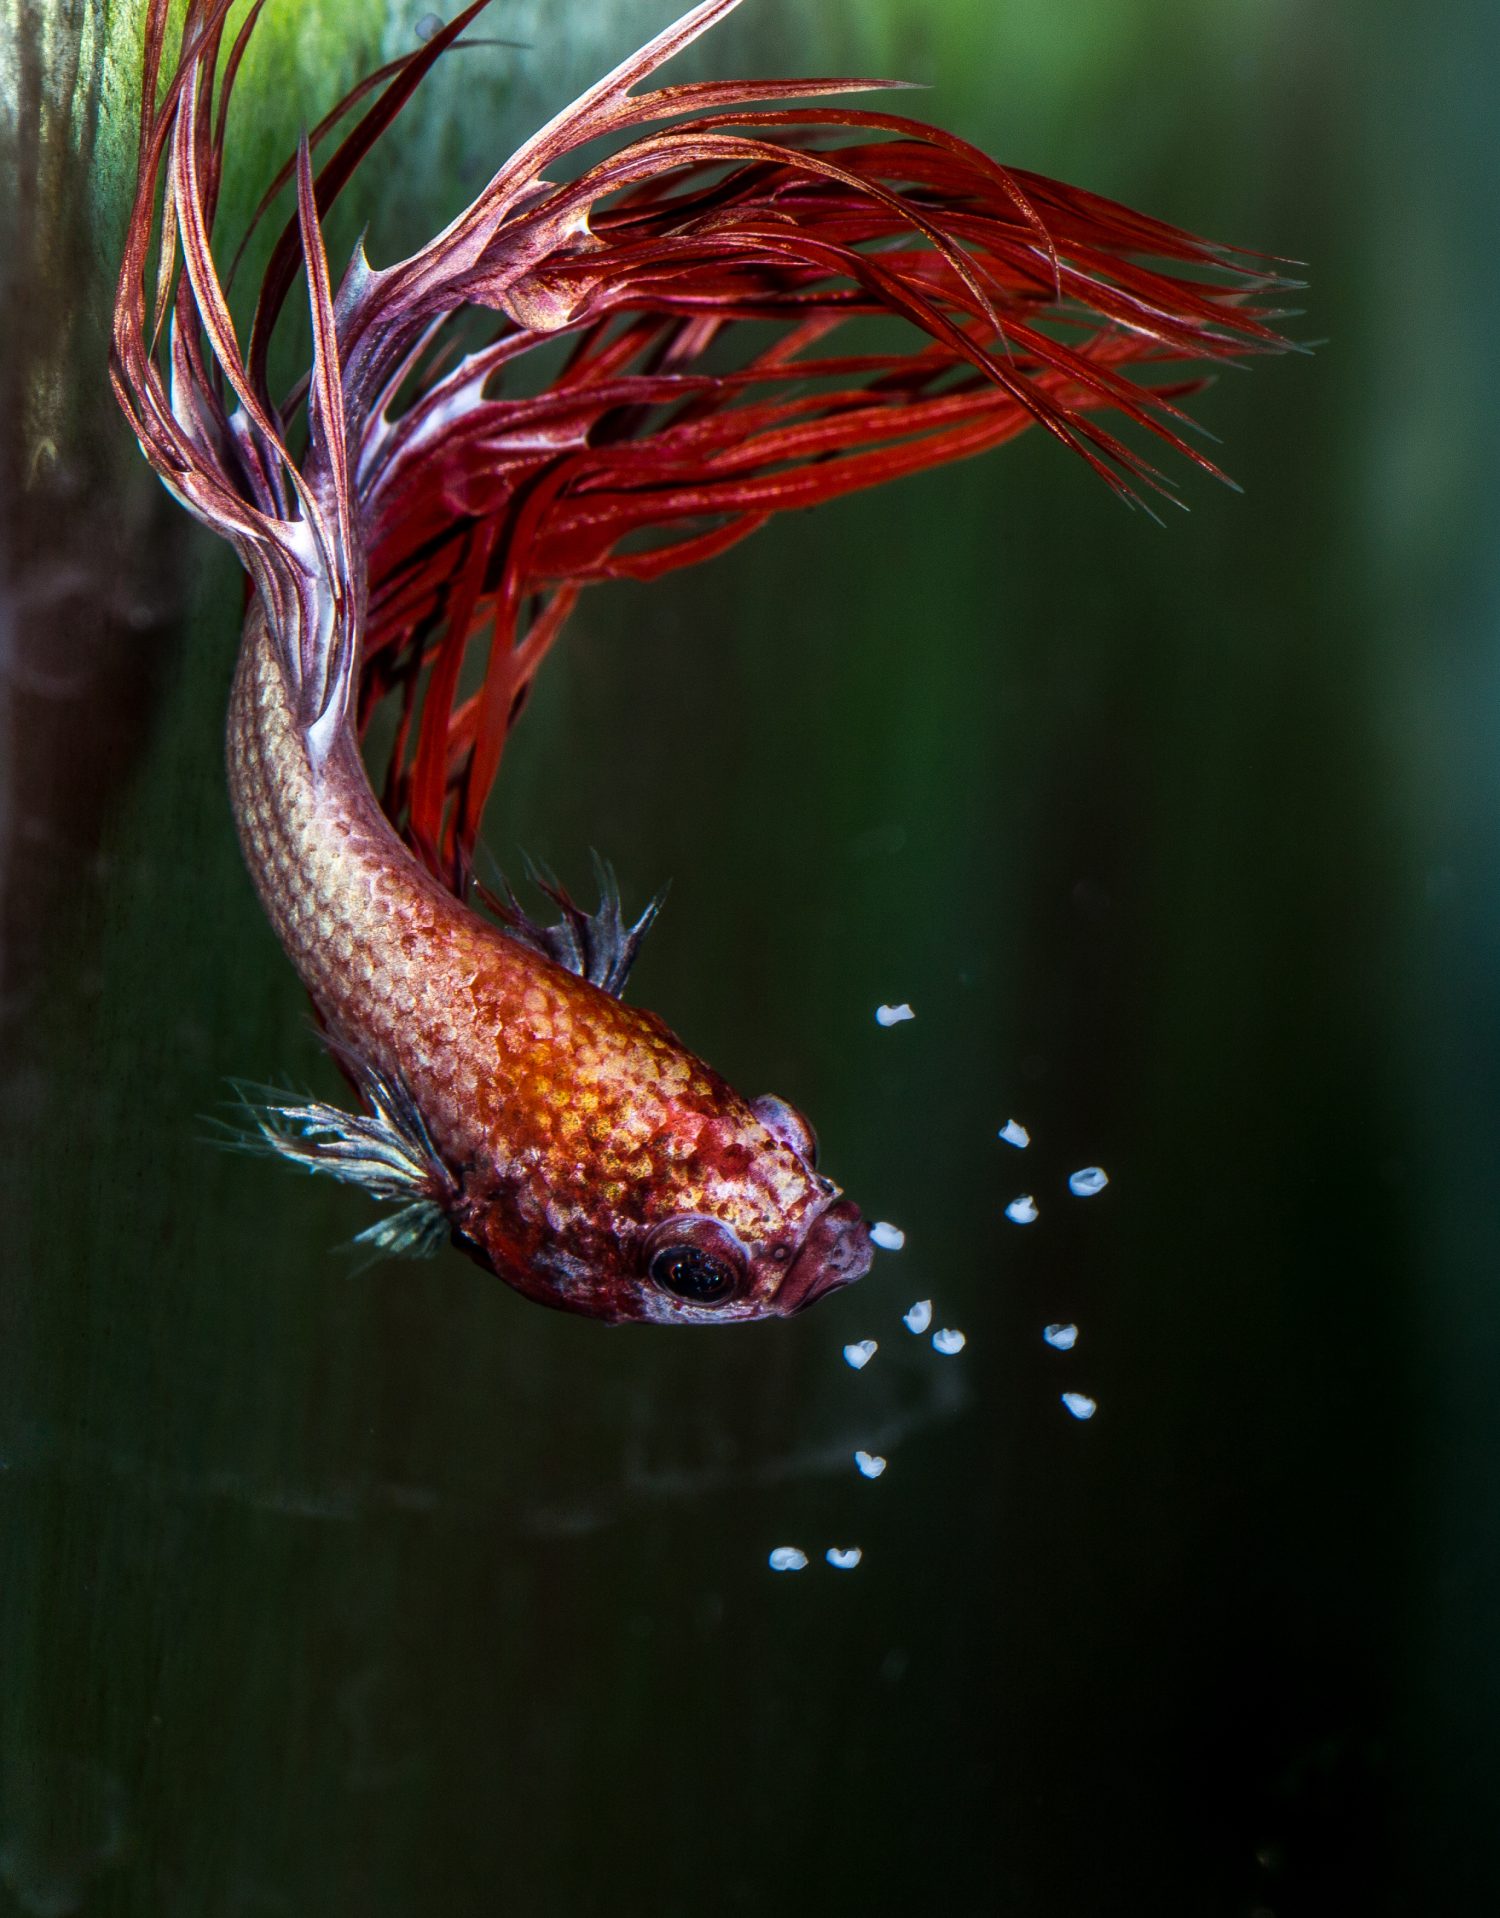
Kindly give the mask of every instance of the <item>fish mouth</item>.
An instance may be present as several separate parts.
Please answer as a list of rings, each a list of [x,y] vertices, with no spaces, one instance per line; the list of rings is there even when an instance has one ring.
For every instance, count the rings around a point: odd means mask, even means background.
[[[776,1295],[776,1310],[784,1316],[799,1312],[830,1292],[859,1280],[868,1272],[873,1261],[873,1247],[857,1206],[850,1200],[839,1200],[827,1207],[815,1221]]]

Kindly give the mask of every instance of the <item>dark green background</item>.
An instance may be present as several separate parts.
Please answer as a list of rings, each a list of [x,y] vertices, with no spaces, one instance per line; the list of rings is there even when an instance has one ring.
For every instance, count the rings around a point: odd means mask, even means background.
[[[1500,1018],[1500,671],[1494,550],[1495,14],[1476,0],[927,0],[753,1],[683,72],[887,70],[933,82],[917,110],[1009,159],[1309,263],[1312,357],[1226,377],[1198,403],[1246,497],[1190,479],[1191,516],[1151,526],[1042,441],[778,526],[694,575],[589,595],[516,741],[489,835],[579,876],[597,844],[637,896],[674,882],[632,990],[748,1092],[774,1088],[811,1112],[835,1176],[909,1238],[860,1288],[798,1321],[711,1337],[608,1330],[529,1308],[459,1259],[357,1272],[339,1244],[369,1218],[359,1201],[203,1143],[227,1075],[335,1086],[236,858],[218,756],[239,604],[233,565],[168,504],[137,459],[103,389],[102,330],[128,177],[135,9],[5,1],[0,51],[6,124],[0,862],[5,1213],[0,1294],[0,1912],[202,1918],[906,1913],[1261,1918],[1494,1913],[1500,1686],[1500,1210],[1495,1159]],[[353,198],[377,259],[431,231],[533,124],[668,17],[660,3],[501,4],[491,29],[530,44],[455,56]],[[246,93],[231,216],[309,119],[426,10],[273,0]],[[970,1344],[947,1362],[900,1330],[899,1312],[927,1293]],[[1062,1193],[1066,1171],[1098,1159],[1114,1183],[1088,1206]],[[764,1554],[785,1539],[815,1553],[801,1578],[772,1578]],[[993,1138],[1011,1112],[1034,1132],[1023,1162]],[[1000,1210],[1025,1188],[1044,1213],[1023,1233]],[[1044,1321],[1082,1325],[1071,1357],[1042,1345]],[[848,1463],[860,1443],[891,1456],[878,1485]],[[838,1347],[868,1334],[883,1350],[856,1376]],[[879,1000],[910,999],[916,1023],[878,1031]],[[1064,1385],[1099,1398],[1089,1426],[1061,1411]],[[857,1573],[829,1572],[823,1546],[859,1542]]]

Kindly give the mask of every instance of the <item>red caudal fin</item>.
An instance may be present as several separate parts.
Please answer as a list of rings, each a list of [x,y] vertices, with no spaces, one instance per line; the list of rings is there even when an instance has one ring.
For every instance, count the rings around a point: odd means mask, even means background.
[[[226,0],[190,0],[178,67],[159,90],[168,0],[153,0],[148,24],[141,174],[115,325],[116,389],[149,458],[186,504],[233,542],[265,599],[313,746],[353,712],[361,727],[388,695],[401,714],[384,802],[431,869],[460,890],[507,732],[582,586],[608,577],[648,578],[723,550],[772,516],[990,448],[1034,424],[1061,441],[1127,500],[1171,495],[1172,481],[1143,450],[1155,444],[1216,475],[1179,408],[1204,364],[1284,349],[1274,303],[1285,284],[1269,263],[1040,176],[1003,167],[952,134],[848,98],[889,92],[898,83],[840,78],[643,87],[658,67],[732,11],[739,0],[707,0],[544,126],[427,247],[382,269],[358,252],[332,286],[319,221],[431,66],[483,8],[482,0],[334,108],[272,187],[295,183],[296,206],[272,252],[243,354],[210,244],[231,87],[255,14],[221,63]],[[311,304],[315,365],[279,406],[266,387],[269,336],[299,276]],[[893,316],[910,323],[904,341],[866,340],[855,322]],[[478,308],[494,316],[488,339],[455,338],[454,316]],[[567,354],[543,382],[527,358],[562,335]],[[575,150],[608,137],[614,147],[579,169]],[[146,274],[159,201],[161,233],[154,292]],[[815,111],[783,103],[835,95]]]

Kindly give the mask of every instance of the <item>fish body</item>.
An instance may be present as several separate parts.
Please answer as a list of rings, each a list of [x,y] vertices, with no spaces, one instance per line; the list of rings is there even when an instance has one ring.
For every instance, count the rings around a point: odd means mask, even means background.
[[[382,268],[357,249],[336,283],[324,247],[322,217],[431,68],[485,6],[475,2],[348,96],[302,142],[261,204],[294,183],[296,208],[273,246],[242,349],[212,236],[235,82],[258,6],[225,49],[232,0],[185,0],[176,66],[168,58],[172,0],[147,0],[139,176],[116,300],[110,377],[142,450],[177,499],[236,549],[254,585],[227,724],[230,796],[249,872],[361,1108],[276,1100],[253,1111],[252,1138],[286,1161],[355,1184],[397,1211],[361,1236],[382,1251],[426,1251],[448,1237],[529,1298],[612,1322],[723,1323],[786,1315],[865,1273],[873,1255],[859,1211],[820,1170],[813,1128],[779,1098],[745,1099],[622,990],[655,906],[627,927],[610,878],[592,915],[548,881],[562,919],[550,926],[473,884],[473,848],[507,734],[583,587],[693,564],[755,531],[769,516],[992,448],[1038,424],[1129,499],[1170,484],[1101,419],[1112,414],[1215,473],[1178,430],[1192,381],[1160,369],[1283,348],[1260,297],[1279,282],[1263,263],[1040,176],[1011,172],[951,135],[884,110],[798,107],[811,94],[874,94],[893,83],[857,80],[709,82],[641,91],[657,68],[732,12],[740,0],[704,0],[547,124],[425,248]],[[306,378],[278,397],[268,383],[270,337],[300,270],[314,344]],[[841,344],[846,323],[893,313],[912,323],[908,350],[857,353]],[[396,743],[377,799],[359,741],[377,711],[394,716]],[[479,346],[452,324],[488,308],[494,332]],[[562,338],[569,349],[538,381],[528,356]]]
[[[258,605],[248,617],[228,713],[227,750],[230,796],[245,859],[268,917],[309,992],[338,1055],[378,1082],[400,1086],[423,1122],[430,1152],[418,1150],[410,1200],[437,1208],[458,1244],[530,1298],[604,1319],[687,1323],[784,1314],[868,1270],[872,1251],[857,1212],[809,1162],[811,1134],[774,1101],[761,1103],[777,1131],[651,1013],[635,1008],[480,917],[439,884],[398,838],[377,802],[348,729],[315,771],[289,703],[279,661]],[[675,1285],[651,1276],[687,1247]],[[731,1272],[724,1296],[702,1296],[717,1289],[709,1260]]]

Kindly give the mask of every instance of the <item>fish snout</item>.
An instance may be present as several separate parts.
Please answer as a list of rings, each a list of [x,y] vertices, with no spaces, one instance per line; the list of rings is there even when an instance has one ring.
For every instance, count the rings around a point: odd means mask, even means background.
[[[778,1292],[776,1309],[784,1315],[800,1311],[829,1292],[859,1280],[868,1272],[873,1261],[873,1249],[865,1222],[853,1201],[841,1200],[830,1206],[814,1223]]]

